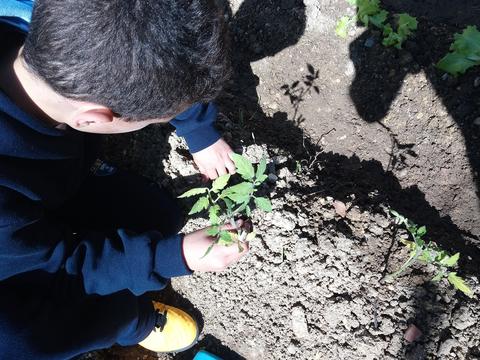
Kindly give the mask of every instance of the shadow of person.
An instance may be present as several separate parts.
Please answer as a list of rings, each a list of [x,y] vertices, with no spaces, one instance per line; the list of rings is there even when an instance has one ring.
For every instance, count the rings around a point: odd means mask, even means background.
[[[252,114],[264,114],[258,103],[259,98],[256,89],[259,83],[259,79],[253,72],[251,63],[267,57],[273,56],[284,49],[297,43],[304,33],[306,26],[306,20],[305,5],[303,0],[244,0],[234,15],[232,9],[226,6],[225,12],[229,28],[232,45],[232,63],[234,71],[232,80],[220,102],[223,108],[236,108],[240,107]],[[234,103],[228,101],[233,99]]]
[[[447,111],[454,119],[465,141],[466,153],[472,170],[478,198],[480,195],[480,127],[473,122],[480,117],[480,86],[475,87],[475,79],[480,76],[480,68],[473,68],[457,79],[444,74],[433,66],[448,52],[455,33],[460,32],[468,25],[476,25],[480,28],[480,3],[468,0],[459,0],[454,2],[447,0],[429,0],[420,2],[412,0],[399,1],[385,0],[381,4],[392,13],[407,13],[416,17],[419,23],[418,28],[413,37],[404,44],[404,49],[399,51],[393,48],[386,48],[381,45],[381,34],[367,29],[354,41],[350,44],[350,57],[355,66],[356,74],[350,88],[350,96],[360,117],[369,123],[376,122],[380,124],[388,113],[392,103],[398,95],[406,75],[423,71],[438,95]]]

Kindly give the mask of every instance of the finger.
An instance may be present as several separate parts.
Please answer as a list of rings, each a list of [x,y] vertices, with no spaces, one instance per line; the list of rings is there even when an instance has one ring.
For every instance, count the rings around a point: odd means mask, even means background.
[[[228,158],[229,159],[225,159],[225,166],[228,170],[229,173],[233,175],[234,173],[235,175],[236,169],[235,164]]]
[[[227,168],[226,170],[225,166],[218,166],[216,169],[217,172],[219,176],[221,176],[227,174]]]
[[[217,178],[218,177],[217,173],[215,169],[208,169],[206,173],[209,178],[210,179],[212,180]]]

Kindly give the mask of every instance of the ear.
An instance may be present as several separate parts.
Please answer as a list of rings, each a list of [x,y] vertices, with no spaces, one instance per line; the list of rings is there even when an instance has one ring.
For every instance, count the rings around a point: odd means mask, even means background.
[[[94,109],[89,109],[78,113],[74,116],[73,121],[77,128],[84,128],[88,126],[91,126],[103,124],[110,123],[114,120],[114,116],[113,112],[106,108],[96,108]]]

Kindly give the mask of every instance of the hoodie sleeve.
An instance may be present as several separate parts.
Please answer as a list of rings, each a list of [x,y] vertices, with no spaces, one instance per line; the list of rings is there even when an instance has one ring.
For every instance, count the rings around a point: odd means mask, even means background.
[[[149,291],[162,289],[171,277],[191,274],[183,259],[182,246],[182,235],[163,238],[159,232],[134,233],[126,229],[115,229],[105,232],[75,233],[66,225],[58,222],[44,214],[39,204],[10,189],[0,188],[0,280],[22,273],[34,270],[42,270],[53,273],[61,269],[72,275],[81,276],[86,292],[104,295],[127,289],[136,295]]]
[[[205,104],[197,103],[182,113],[178,115],[170,122],[176,129],[178,135],[184,137],[186,141],[191,153],[195,153],[204,149],[216,142],[221,136],[215,128],[214,125],[218,112],[217,106],[212,102]]]

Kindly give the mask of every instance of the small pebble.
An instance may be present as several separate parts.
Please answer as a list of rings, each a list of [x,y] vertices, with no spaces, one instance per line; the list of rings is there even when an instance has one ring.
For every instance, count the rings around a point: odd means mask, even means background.
[[[278,176],[274,174],[269,174],[268,177],[268,181],[272,183],[274,183],[278,180]]]
[[[294,355],[297,351],[297,346],[293,345],[295,344],[290,344],[287,348],[287,352],[292,355]]]
[[[297,307],[292,308],[291,318],[291,322],[292,330],[295,335],[298,339],[302,339],[308,337],[309,333],[304,309],[301,307]]]
[[[336,214],[343,218],[346,216],[346,204],[338,200],[335,200],[333,205],[334,205],[335,210]]]
[[[474,125],[479,126],[480,126],[480,117],[478,117],[474,120],[473,124],[474,122]]]
[[[422,336],[422,334],[421,330],[417,328],[414,324],[411,324],[407,329],[404,335],[404,339],[410,343],[415,341],[418,339]]]

